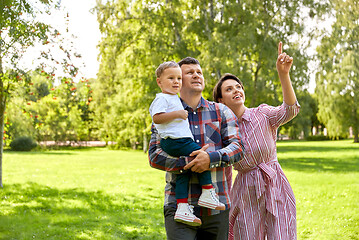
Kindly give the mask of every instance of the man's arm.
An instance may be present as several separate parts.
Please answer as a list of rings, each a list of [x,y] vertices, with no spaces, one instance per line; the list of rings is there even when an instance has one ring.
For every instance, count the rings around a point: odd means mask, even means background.
[[[186,164],[185,159],[184,157],[177,158],[169,155],[164,151],[162,149],[160,145],[160,141],[161,139],[154,125],[152,125],[152,127],[151,132],[152,130],[151,139],[149,145],[149,150],[148,154],[150,166],[157,169],[167,171],[180,173],[180,172]]]
[[[239,161],[243,158],[243,152],[244,148],[241,140],[238,123],[237,119],[233,113],[229,108],[224,105],[220,104],[215,104],[221,114],[221,129],[220,127],[221,139],[223,144],[223,148],[209,153],[200,150],[193,152],[190,156],[197,155],[195,159],[185,166],[184,169],[191,169],[191,171],[200,173],[208,170],[211,168],[221,167],[225,167],[230,166]]]

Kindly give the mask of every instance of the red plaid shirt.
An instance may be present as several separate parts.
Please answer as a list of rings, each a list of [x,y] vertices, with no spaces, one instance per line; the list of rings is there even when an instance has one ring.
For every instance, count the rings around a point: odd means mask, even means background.
[[[213,184],[219,196],[221,202],[225,204],[227,210],[230,206],[229,194],[232,182],[232,168],[229,167],[243,158],[243,152],[238,125],[236,117],[230,109],[224,105],[208,101],[202,98],[196,109],[194,110],[182,101],[184,109],[188,111],[188,118],[191,131],[194,137],[194,141],[201,146],[209,144],[209,148],[206,150],[209,154],[210,160],[210,169]],[[149,148],[149,161],[151,166],[158,169],[166,171],[165,202],[165,206],[171,206],[176,207],[175,189],[176,175],[181,172],[183,168],[189,161],[189,157],[183,157],[177,158],[170,156],[160,148],[160,137],[157,133],[156,127],[152,126],[152,133]],[[199,215],[211,215],[218,214],[219,210],[213,210],[199,207],[197,202],[202,190],[197,177],[194,173],[190,180],[189,193],[188,200],[190,204],[195,206],[195,213]]]

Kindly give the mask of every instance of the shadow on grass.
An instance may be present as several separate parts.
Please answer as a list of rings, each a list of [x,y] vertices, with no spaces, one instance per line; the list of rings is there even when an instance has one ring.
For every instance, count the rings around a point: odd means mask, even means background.
[[[280,157],[279,160],[280,163],[283,168],[299,171],[316,172],[320,171],[335,172],[359,172],[359,149],[353,146],[353,148],[347,147],[335,147],[331,146],[327,147],[313,146],[278,146],[278,152],[280,153],[303,152],[308,153],[313,152],[318,152],[323,153],[323,157],[307,157],[308,155],[307,153],[305,157],[300,157],[299,153],[297,157]],[[352,156],[343,158],[331,158],[330,155],[333,152],[342,152],[344,153],[348,151],[353,152]]]
[[[146,196],[120,195],[109,195],[100,191],[92,192],[85,191],[81,189],[69,189],[61,190],[33,183],[28,183],[24,185],[17,184],[5,186],[0,192],[0,203],[2,210],[0,213],[0,239],[116,239],[164,239],[162,201],[150,193]]]
[[[25,155],[73,155],[77,153],[65,152],[48,151],[33,151],[29,152],[15,151],[3,151],[7,153],[6,154],[10,155],[14,154]]]
[[[303,145],[298,144],[297,146],[292,146],[294,145],[288,146],[278,146],[278,150],[281,152],[306,152],[329,152],[348,151],[359,151],[359,144],[357,145],[353,145],[353,147],[331,146],[333,145],[327,146],[309,146]]]
[[[98,150],[107,148],[105,147],[62,147],[57,149],[52,149],[50,148],[41,150],[25,151],[13,151],[9,149],[4,149],[4,152],[6,152],[6,154],[18,154],[35,155],[39,155],[37,154],[44,155],[70,155],[79,154],[77,153],[73,153],[70,151],[83,152]],[[60,152],[62,151],[67,151],[65,152]]]

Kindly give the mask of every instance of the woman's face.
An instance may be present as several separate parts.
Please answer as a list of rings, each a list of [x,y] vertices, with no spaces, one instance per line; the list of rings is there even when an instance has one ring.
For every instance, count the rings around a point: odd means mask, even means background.
[[[241,85],[236,81],[232,79],[227,79],[229,80],[224,81],[221,88],[222,97],[223,98],[219,99],[219,102],[224,104],[234,111],[236,109],[239,107],[244,106],[245,98],[245,94],[243,89]]]

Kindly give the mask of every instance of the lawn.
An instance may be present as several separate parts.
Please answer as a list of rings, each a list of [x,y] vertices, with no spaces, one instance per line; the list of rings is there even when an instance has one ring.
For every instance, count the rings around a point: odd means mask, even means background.
[[[165,239],[163,220],[164,172],[149,168],[147,155],[139,151],[115,151],[102,148],[83,149],[25,153],[13,152],[4,152],[3,175],[4,188],[0,190],[0,239],[109,239]],[[351,139],[342,141],[308,142],[279,142],[278,147],[278,157],[293,188],[297,201],[298,239],[359,239],[359,144],[353,144]]]

